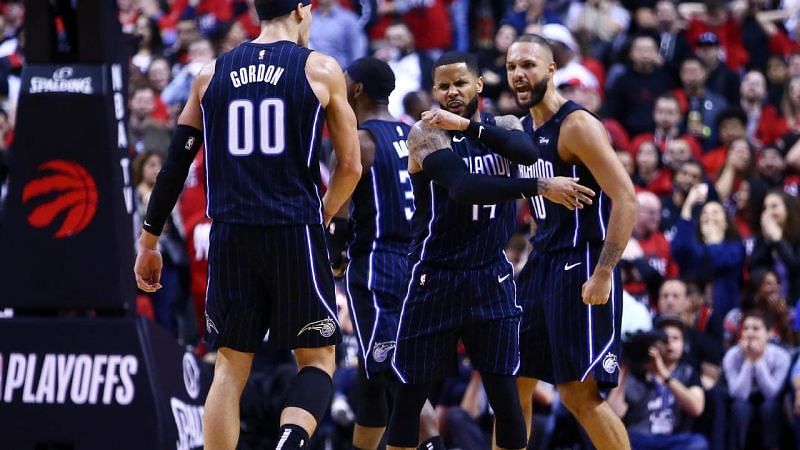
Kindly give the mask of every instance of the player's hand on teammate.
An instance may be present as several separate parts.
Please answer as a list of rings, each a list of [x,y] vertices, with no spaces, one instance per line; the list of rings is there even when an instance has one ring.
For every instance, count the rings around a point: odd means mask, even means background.
[[[468,119],[443,109],[424,111],[421,116],[422,121],[431,126],[451,131],[461,131],[466,130],[470,122]]]
[[[595,271],[587,281],[582,285],[582,295],[583,303],[589,305],[603,305],[608,302],[611,290],[612,276],[611,272],[601,272]]]
[[[135,276],[138,288],[146,292],[151,293],[156,291],[161,288],[160,279],[161,271],[163,264],[162,257],[160,253],[157,249],[147,248],[140,246],[134,268]]]
[[[563,177],[558,177],[544,178],[539,180],[539,186],[538,193],[548,200],[561,205],[571,210],[583,208],[586,205],[592,205],[592,197],[596,196],[593,190],[578,183],[579,178]]]

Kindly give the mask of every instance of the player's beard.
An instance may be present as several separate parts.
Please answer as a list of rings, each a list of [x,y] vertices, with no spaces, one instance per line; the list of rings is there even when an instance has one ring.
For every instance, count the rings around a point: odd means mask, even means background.
[[[461,116],[471,120],[474,115],[478,109],[478,104],[479,96],[475,95],[471,101],[467,104]]]
[[[527,110],[539,104],[542,100],[547,92],[549,79],[550,78],[546,77],[540,81],[532,86],[530,92],[530,99],[526,102],[521,102],[515,94],[515,101],[520,108],[524,110]]]

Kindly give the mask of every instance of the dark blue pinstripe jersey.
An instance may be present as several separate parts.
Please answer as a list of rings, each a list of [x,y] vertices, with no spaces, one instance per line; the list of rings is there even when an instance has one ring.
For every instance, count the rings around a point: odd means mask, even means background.
[[[204,120],[208,206],[207,213],[214,221],[262,225],[317,224],[322,223],[321,204],[318,188],[320,181],[318,154],[320,135],[324,120],[324,111],[306,79],[305,68],[310,50],[288,41],[281,41],[269,44],[244,43],[216,59],[215,73],[201,102]]]
[[[351,208],[351,225],[354,231],[351,236],[348,248],[351,256],[368,253],[373,250],[386,251],[407,255],[411,238],[411,228],[410,223],[413,213],[413,193],[408,170],[408,150],[406,141],[410,127],[403,123],[395,121],[371,120],[361,124],[361,128],[370,132],[375,143],[375,154],[372,166],[368,172],[363,174],[352,196]]]
[[[502,261],[504,257],[503,250],[513,231],[516,213],[515,203],[511,201],[488,205],[476,205],[459,203],[449,197],[447,190],[436,184],[421,171],[412,175],[416,211],[412,221],[413,237],[411,262],[423,261],[449,268],[479,268]],[[506,158],[493,152],[489,147],[471,140],[458,131],[452,134],[452,148],[463,160],[471,173],[511,177],[511,164]],[[494,116],[481,114],[482,123],[494,124]]]
[[[601,245],[605,238],[607,225],[611,207],[610,199],[603,193],[591,172],[581,164],[568,164],[562,161],[558,154],[558,140],[562,121],[572,112],[586,108],[571,101],[567,101],[549,120],[535,130],[532,129],[532,120],[529,114],[522,121],[525,132],[531,135],[540,152],[539,160],[533,165],[527,166],[518,165],[519,176],[527,178],[542,178],[560,176],[579,178],[579,183],[594,190],[596,194],[592,205],[572,211],[538,196],[529,199],[532,212],[537,223],[537,228],[533,241],[534,249],[549,252],[573,248],[584,248],[585,244]]]

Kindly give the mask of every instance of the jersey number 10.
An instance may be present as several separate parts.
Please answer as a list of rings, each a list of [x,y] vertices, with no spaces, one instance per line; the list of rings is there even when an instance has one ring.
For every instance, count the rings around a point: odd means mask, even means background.
[[[284,103],[282,99],[276,98],[266,98],[259,103],[258,110],[259,138],[258,143],[261,153],[267,155],[277,155],[283,153],[285,146]],[[255,143],[254,121],[254,106],[251,100],[239,99],[231,102],[228,108],[228,148],[230,153],[235,156],[247,156],[253,152]]]

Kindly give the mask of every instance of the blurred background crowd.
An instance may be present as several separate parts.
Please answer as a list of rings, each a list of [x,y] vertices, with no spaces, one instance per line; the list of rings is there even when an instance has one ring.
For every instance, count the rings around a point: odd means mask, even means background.
[[[687,2],[661,0],[315,0],[310,46],[334,57],[343,66],[368,53],[386,61],[396,74],[397,86],[389,101],[392,114],[411,124],[431,106],[432,63],[443,51],[454,49],[477,53],[485,85],[480,105],[487,112],[522,115],[510,94],[505,69],[506,50],[523,33],[539,33],[552,43],[557,66],[554,83],[564,96],[586,106],[603,120],[613,146],[638,189],[639,213],[621,264],[625,289],[623,369],[619,387],[607,395],[639,448],[713,449],[800,448],[800,316],[795,311],[800,287],[800,0],[750,0]],[[220,54],[259,34],[259,24],[251,0],[117,0],[120,20],[131,48],[129,79],[129,138],[138,211],[143,215],[179,113],[200,68]],[[137,297],[136,310],[171,331],[179,343],[206,354],[202,340],[209,227],[206,215],[201,151],[160,242],[165,264],[160,292]],[[492,417],[479,378],[464,357],[459,375],[444,381],[433,398],[448,448],[489,449]],[[294,371],[290,355],[266,351],[260,355],[242,402],[242,448],[260,448],[272,439],[286,386]],[[4,1],[0,7],[0,183],[7,178],[6,160],[13,156],[14,117],[24,56],[23,2]],[[313,444],[318,448],[350,448],[357,349],[341,288],[338,295],[345,340],[341,347],[333,407]],[[534,394],[536,431],[529,448],[591,448],[551,387],[541,383]],[[520,270],[530,250],[528,239],[536,227],[526,204],[519,203],[518,233],[507,243],[508,256]],[[662,373],[669,373],[694,395],[676,392],[664,383]]]

